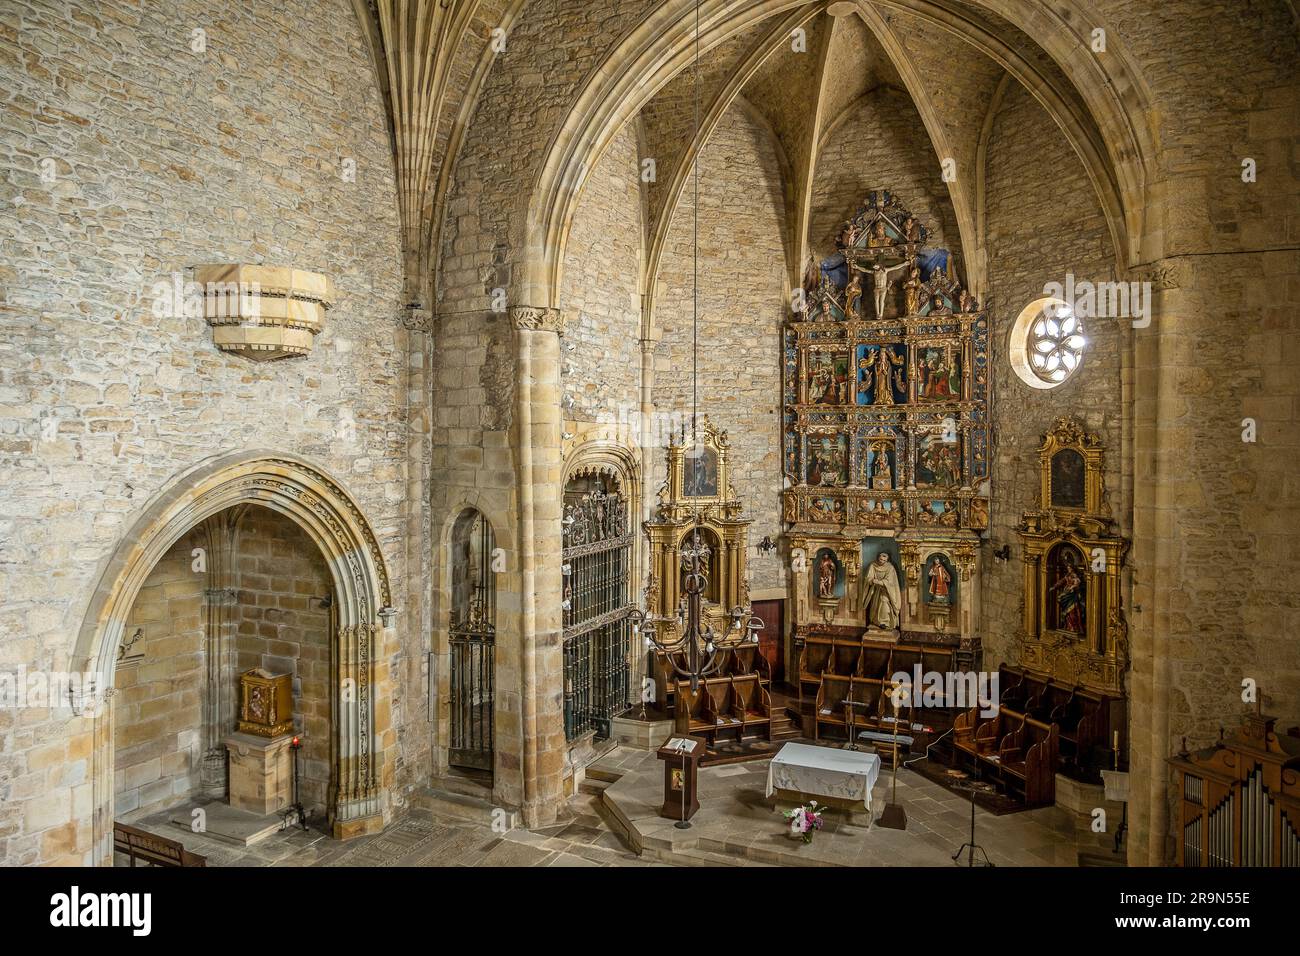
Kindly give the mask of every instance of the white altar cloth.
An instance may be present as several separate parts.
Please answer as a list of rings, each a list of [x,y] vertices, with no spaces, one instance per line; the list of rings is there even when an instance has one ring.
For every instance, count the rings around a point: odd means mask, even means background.
[[[769,797],[777,789],[815,796],[830,797],[854,802],[861,801],[866,809],[870,811],[872,789],[879,775],[881,762],[877,754],[787,742],[770,762],[766,792]]]

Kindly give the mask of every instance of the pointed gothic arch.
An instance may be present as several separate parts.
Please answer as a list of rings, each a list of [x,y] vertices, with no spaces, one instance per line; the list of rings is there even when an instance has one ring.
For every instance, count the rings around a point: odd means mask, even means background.
[[[244,504],[258,504],[288,517],[304,530],[323,555],[332,577],[336,602],[336,682],[335,759],[329,792],[329,818],[335,837],[346,838],[382,830],[390,811],[388,789],[392,780],[390,706],[394,691],[385,662],[397,639],[386,622],[393,620],[389,577],[379,544],[360,508],[337,480],[302,458],[269,451],[250,451],[210,459],[173,478],[149,503],[101,569],[85,609],[71,655],[75,668],[98,676],[98,694],[112,695],[117,648],[141,587],[160,559],[188,532],[219,513]],[[113,782],[114,756],[111,709],[96,707],[85,715],[94,718],[93,776],[94,862],[102,864],[112,860]],[[84,707],[87,701],[74,701],[74,707]]]

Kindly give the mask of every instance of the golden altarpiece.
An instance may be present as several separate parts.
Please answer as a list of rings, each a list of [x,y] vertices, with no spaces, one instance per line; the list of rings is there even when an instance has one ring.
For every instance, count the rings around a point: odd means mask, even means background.
[[[1087,432],[1078,421],[1063,417],[1045,436],[1039,450],[1041,479],[1040,508],[1024,514],[1019,530],[1024,568],[1024,605],[1022,630],[1018,636],[1020,664],[1065,685],[1080,685],[1108,696],[1123,697],[1123,675],[1128,663],[1127,629],[1121,608],[1121,569],[1128,543],[1116,533],[1103,497],[1104,451],[1099,435]]]
[[[671,644],[678,636],[677,610],[683,597],[682,578],[697,524],[704,553],[700,558],[708,578],[704,602],[704,623],[712,624],[717,632],[725,633],[732,608],[749,606],[747,556],[749,518],[742,518],[743,506],[730,482],[728,434],[715,428],[706,416],[701,417],[697,442],[691,446],[673,436],[666,451],[667,477],[659,492],[653,517],[644,523],[650,551],[645,607],[660,643]]]
[[[979,548],[989,520],[989,393],[987,317],[957,279],[948,251],[928,245],[928,229],[889,191],[879,190],[843,225],[834,256],[809,265],[803,281],[804,308],[787,323],[784,334],[783,519],[794,574],[791,598],[795,653],[803,655],[807,642],[852,645],[899,643],[950,647],[955,666],[969,670],[979,664]]]
[[[671,647],[683,634],[685,597],[683,579],[691,567],[696,549],[707,583],[703,596],[700,623],[719,634],[731,633],[734,609],[750,607],[747,559],[749,519],[742,517],[743,505],[730,482],[728,434],[716,428],[706,416],[701,416],[697,436],[672,436],[665,452],[667,476],[659,491],[652,518],[642,524],[650,546],[645,601],[647,616],[644,626],[654,629],[652,644]],[[660,706],[669,706],[674,695],[675,674],[660,650],[654,653],[655,697]]]

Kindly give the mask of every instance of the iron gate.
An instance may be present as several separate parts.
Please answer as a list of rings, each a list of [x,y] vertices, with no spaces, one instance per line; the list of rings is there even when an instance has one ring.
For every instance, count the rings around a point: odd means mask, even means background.
[[[495,655],[495,575],[491,567],[495,548],[494,535],[490,525],[478,512],[470,512],[459,520],[453,539],[453,608],[449,637],[451,734],[448,760],[453,766],[490,771],[493,765],[493,722]]]
[[[563,539],[564,706],[566,737],[571,740],[594,729],[597,737],[610,737],[612,719],[627,709],[630,702],[630,660],[632,641],[629,577],[633,536],[629,529],[626,504],[617,491],[607,491],[602,478],[577,478],[566,488]]]

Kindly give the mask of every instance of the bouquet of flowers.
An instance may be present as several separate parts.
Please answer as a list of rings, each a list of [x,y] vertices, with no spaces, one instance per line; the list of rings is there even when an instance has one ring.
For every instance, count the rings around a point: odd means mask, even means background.
[[[822,813],[818,811],[816,801],[811,799],[808,805],[798,807],[783,814],[789,822],[791,835],[800,837],[804,843],[811,843],[814,831],[819,830],[823,827],[823,820]]]

